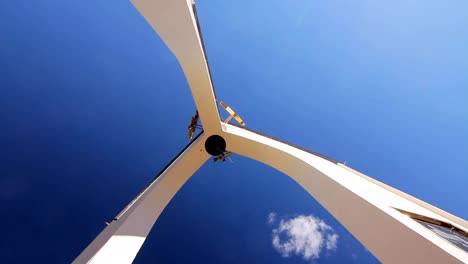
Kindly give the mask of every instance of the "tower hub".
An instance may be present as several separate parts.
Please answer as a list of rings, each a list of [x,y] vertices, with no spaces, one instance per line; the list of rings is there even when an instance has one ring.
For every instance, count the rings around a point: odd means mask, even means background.
[[[218,135],[211,135],[205,142],[205,148],[208,153],[213,156],[218,156],[222,154],[226,151],[226,142],[223,137],[222,137]]]

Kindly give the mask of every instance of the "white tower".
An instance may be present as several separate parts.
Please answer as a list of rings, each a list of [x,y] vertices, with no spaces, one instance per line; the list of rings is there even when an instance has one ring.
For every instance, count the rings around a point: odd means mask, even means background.
[[[131,263],[140,249],[152,227],[165,207],[188,179],[213,155],[218,155],[227,148],[233,152],[264,163],[288,175],[298,183],[325,208],[382,262],[395,263],[468,263],[468,222],[371,178],[334,160],[251,130],[221,122],[200,32],[194,4],[191,0],[132,0],[135,6],[155,30],[174,54],[181,65],[189,84],[198,110],[203,123],[204,131],[191,142],[96,238],[75,260],[74,263]]]

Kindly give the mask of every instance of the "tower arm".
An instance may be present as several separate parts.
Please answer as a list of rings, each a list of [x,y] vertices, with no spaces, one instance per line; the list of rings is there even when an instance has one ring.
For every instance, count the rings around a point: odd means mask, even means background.
[[[204,130],[208,134],[216,134],[221,132],[219,111],[216,102],[216,98],[209,67],[199,26],[194,3],[190,0],[131,0],[132,3],[161,38],[176,57],[182,68],[191,90],[195,103],[200,115]]]
[[[169,202],[177,192],[185,183],[205,162],[211,156],[205,152],[204,144],[206,137],[203,132],[193,141],[123,210],[94,240],[75,260],[73,263],[79,264],[84,263],[132,263],[155,222]]]
[[[236,153],[264,163],[288,175],[312,196],[362,243],[381,261],[385,263],[463,263],[468,261],[468,255],[465,251],[444,239],[400,211],[404,211],[443,221],[466,231],[463,227],[447,218],[435,210],[431,210],[414,202],[406,196],[399,194],[363,177],[344,167],[334,160],[312,153],[264,135],[229,124],[223,124],[224,136],[229,150]]]

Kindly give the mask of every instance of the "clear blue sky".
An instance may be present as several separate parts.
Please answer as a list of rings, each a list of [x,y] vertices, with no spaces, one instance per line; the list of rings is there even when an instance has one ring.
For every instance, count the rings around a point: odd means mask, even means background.
[[[468,2],[418,0],[364,1],[214,1],[198,0],[197,8],[218,98],[228,103],[243,117],[249,127],[335,158],[377,179],[466,219],[468,199]],[[187,126],[195,110],[189,89],[177,61],[134,7],[127,0],[43,1],[0,1],[0,194],[2,237],[0,241],[0,259],[5,263],[64,263],[72,261],[121,209],[187,144]],[[288,177],[266,166],[239,156],[232,156],[234,163],[206,163],[168,205],[137,258],[136,263],[353,263],[376,263],[376,259],[310,196]],[[322,249],[314,260],[306,258],[303,252],[286,257],[271,243],[281,222],[291,223],[302,215],[320,218],[339,236],[335,249]],[[276,213],[275,221],[268,224],[268,215]]]

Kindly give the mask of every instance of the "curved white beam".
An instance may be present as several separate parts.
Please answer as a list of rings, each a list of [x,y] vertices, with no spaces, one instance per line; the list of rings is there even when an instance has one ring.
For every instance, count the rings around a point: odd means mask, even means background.
[[[166,206],[176,193],[184,184],[204,163],[211,156],[205,152],[204,143],[206,138],[203,133],[196,139],[141,193],[117,216],[73,262],[77,264],[86,263],[132,263],[155,222]]]
[[[460,226],[464,221],[460,219],[457,223],[390,190],[365,178],[337,163],[309,152],[248,130],[231,125],[225,124],[222,129],[227,133],[222,134],[227,142],[227,148],[231,151],[264,163],[281,171],[292,178],[319,202],[323,206],[360,241],[381,261],[385,263],[462,263],[468,261],[468,254],[461,249],[433,233],[396,209],[403,210],[444,221],[467,231],[466,225]]]
[[[133,4],[162,39],[177,58],[184,72],[188,82],[206,134],[215,134],[220,133],[221,129],[219,123],[220,119],[206,55],[204,50],[203,41],[200,34],[196,15],[194,12],[194,6],[191,0],[130,0]]]
[[[403,210],[446,222],[468,232],[467,225],[465,221],[359,173],[343,165],[322,156],[254,132],[227,124],[221,124],[211,78],[192,0],[131,0],[135,6],[157,32],[179,61],[186,76],[203,123],[205,133],[198,137],[171,165],[121,212],[78,257],[73,263],[131,263],[138,252],[155,222],[165,207],[175,194],[191,176],[209,157],[205,150],[204,145],[207,135],[218,134],[226,138],[228,150],[262,162],[287,174],[305,189],[358,239],[381,261],[393,263],[459,263],[468,262],[468,254],[425,228],[397,210]]]
[[[468,261],[468,254],[424,227],[398,210],[402,210],[448,223],[466,232],[468,227],[465,221],[393,188],[368,177],[333,160],[261,134],[228,124],[220,124],[223,129],[221,135],[225,138],[229,150],[264,163],[288,175],[306,190],[377,257],[381,262],[396,263],[463,263]],[[138,252],[152,227],[162,211],[175,194],[198,168],[210,157],[203,146],[207,136],[202,134],[168,166],[168,168],[125,208],[111,223],[83,252],[73,263],[131,263]]]

